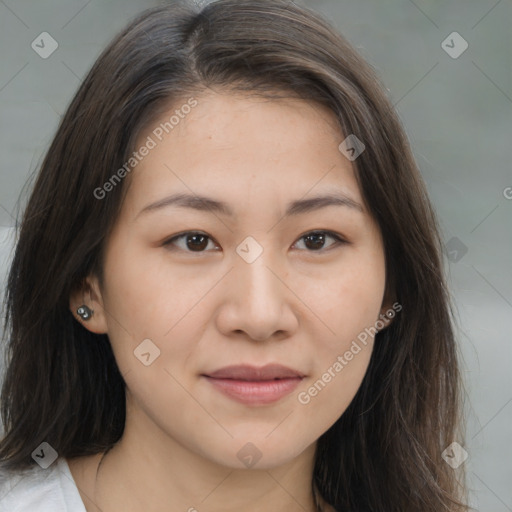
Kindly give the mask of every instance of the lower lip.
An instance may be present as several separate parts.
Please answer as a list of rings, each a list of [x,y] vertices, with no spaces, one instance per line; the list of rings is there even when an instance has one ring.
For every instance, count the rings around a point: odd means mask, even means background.
[[[245,404],[260,405],[272,403],[277,401],[289,394],[295,389],[302,380],[301,377],[262,381],[249,381],[229,379],[213,378],[206,376],[206,379],[217,389],[229,397],[237,401]]]

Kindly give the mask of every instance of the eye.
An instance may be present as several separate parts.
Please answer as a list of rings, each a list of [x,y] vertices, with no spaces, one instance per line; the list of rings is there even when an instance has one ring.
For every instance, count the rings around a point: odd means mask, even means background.
[[[305,245],[309,251],[307,252],[320,252],[325,249],[324,245],[327,238],[330,238],[334,240],[334,243],[330,244],[327,248],[344,244],[348,244],[348,242],[338,235],[330,231],[313,231],[302,236],[299,241],[305,240]]]
[[[208,245],[208,241],[212,240],[209,236],[203,233],[199,232],[194,232],[186,232],[175,236],[167,240],[163,245],[172,249],[172,245],[178,246],[178,248],[187,252],[204,252]],[[179,241],[184,243],[178,244],[177,242]]]
[[[172,250],[175,246],[186,252],[205,252],[208,246],[209,241],[213,243],[212,238],[203,233],[199,232],[189,231],[175,236],[167,240],[162,244]],[[308,252],[321,252],[325,247],[326,239],[330,238],[334,240],[327,248],[349,243],[340,236],[333,232],[329,231],[312,231],[302,236],[299,240],[304,240]]]

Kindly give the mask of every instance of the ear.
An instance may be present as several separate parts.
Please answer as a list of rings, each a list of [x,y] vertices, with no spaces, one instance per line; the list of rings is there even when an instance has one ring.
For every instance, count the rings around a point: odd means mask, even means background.
[[[83,284],[71,292],[69,302],[69,306],[74,318],[88,330],[96,334],[104,334],[108,333],[108,326],[104,309],[102,295],[98,280],[96,276],[90,274],[85,280]],[[85,320],[77,313],[77,309],[84,304],[94,312],[88,320]]]
[[[391,297],[391,293],[386,292],[384,296],[380,313],[378,320],[386,324],[379,331],[385,330],[393,321],[398,311],[402,309],[401,305],[395,300]]]

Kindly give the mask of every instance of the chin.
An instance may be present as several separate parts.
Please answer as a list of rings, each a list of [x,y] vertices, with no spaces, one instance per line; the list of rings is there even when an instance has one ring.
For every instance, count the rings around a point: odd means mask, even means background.
[[[272,438],[259,435],[238,436],[221,445],[217,445],[217,449],[213,453],[211,443],[203,453],[211,460],[220,465],[234,469],[244,469],[267,470],[288,464],[316,442],[316,438],[310,440],[300,439],[292,440],[290,433],[280,436],[276,435]]]

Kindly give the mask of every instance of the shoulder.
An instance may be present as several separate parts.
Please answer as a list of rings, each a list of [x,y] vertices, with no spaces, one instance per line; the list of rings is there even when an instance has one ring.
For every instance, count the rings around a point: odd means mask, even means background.
[[[0,512],[87,512],[81,499],[65,458],[59,458],[45,470],[38,465],[26,470],[13,472],[4,472],[0,474]]]

